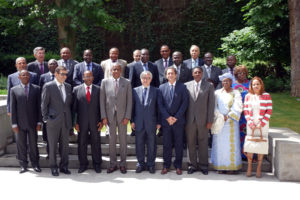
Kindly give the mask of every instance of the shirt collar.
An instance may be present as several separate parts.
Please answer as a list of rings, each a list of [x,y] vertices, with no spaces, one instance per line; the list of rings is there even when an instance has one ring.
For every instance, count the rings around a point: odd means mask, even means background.
[[[213,66],[211,65],[209,66],[205,64],[204,65],[207,70],[207,68],[211,68]]]
[[[201,79],[199,82],[198,81],[197,83],[194,79],[194,85],[196,86],[198,82],[200,86],[202,81]]]
[[[88,66],[87,62],[85,61],[84,60],[85,66]],[[92,66],[92,62],[88,63]]]
[[[169,86],[174,85],[175,88],[176,84],[176,81],[172,84],[169,82],[168,81]]]
[[[55,77],[54,81],[55,81],[57,86],[60,87],[58,86],[63,85],[64,88],[64,83],[60,84],[62,83],[58,82],[58,81]]]
[[[20,83],[23,88],[26,88],[24,87],[27,86],[22,83]],[[29,82],[27,85],[29,89]]]

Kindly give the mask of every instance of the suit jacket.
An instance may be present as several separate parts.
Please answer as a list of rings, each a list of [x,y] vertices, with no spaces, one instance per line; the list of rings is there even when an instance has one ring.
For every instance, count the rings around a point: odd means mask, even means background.
[[[42,90],[45,83],[52,81],[52,78],[49,72],[44,74],[43,74],[40,76],[39,85],[41,89]]]
[[[132,88],[134,88],[142,85],[140,78],[140,75],[144,70],[141,62],[136,62],[130,69],[129,79],[131,82]],[[152,74],[153,77],[151,82],[151,86],[158,87],[159,87],[159,76],[157,68],[157,66],[151,62],[148,62],[148,69]]]
[[[91,87],[91,93],[90,102],[88,103],[86,96],[86,90],[84,84],[81,84],[73,89],[73,112],[77,114],[76,123],[78,123],[81,131],[86,131],[90,130],[93,131],[97,131],[98,127],[97,126],[98,122],[101,122],[100,107],[100,87],[96,85],[92,84]]]
[[[132,67],[132,65],[133,67],[136,62],[134,61],[130,63],[126,66],[125,71],[124,78],[130,79],[129,78],[130,70]]]
[[[205,127],[207,123],[212,123],[214,118],[214,112],[215,102],[214,89],[213,85],[208,82],[204,80],[201,81],[200,89],[197,98],[195,94],[196,94],[194,86],[195,80],[185,83],[186,86],[189,94],[189,104],[186,115],[187,125],[191,124],[195,121],[197,125],[202,126],[200,127]]]
[[[170,95],[170,88],[169,83],[165,83],[161,85],[160,84],[159,90],[161,91],[162,99],[159,103],[159,108],[161,112],[162,124],[164,126],[168,125],[168,123],[166,119],[171,116],[172,116],[178,119],[176,123],[177,124],[184,125],[185,123],[185,116],[186,110],[188,106],[189,97],[188,96],[188,92],[185,85],[183,83],[177,82],[176,83],[174,91],[173,101]]]
[[[49,82],[44,85],[42,93],[42,100],[41,109],[43,120],[47,122],[47,127],[56,127],[56,126],[60,127],[61,123],[64,122],[67,129],[71,129],[72,127],[72,116],[71,112],[72,106],[72,92],[71,85],[67,83],[64,83],[65,87],[66,96],[65,103],[63,100],[60,92],[55,80],[50,82]]]
[[[151,86],[149,88],[149,92],[146,104],[145,106],[142,101],[143,90],[143,86],[139,86],[139,87],[133,89],[133,103],[132,120],[135,124],[135,127],[136,131],[146,130],[151,132],[155,132],[156,130],[156,126],[157,124],[161,124],[160,113],[158,106],[158,102],[161,97],[161,95],[159,89]]]
[[[83,75],[86,70],[86,67],[85,62],[81,62],[81,63],[76,64],[74,70],[73,79],[74,87],[79,85],[83,83]],[[104,74],[102,69],[99,64],[92,62],[92,71],[94,78],[93,84],[95,84],[99,86],[101,85],[101,81],[103,80]]]
[[[122,77],[120,77],[119,83],[119,87],[116,95],[115,92],[114,86],[115,88],[114,79],[112,78],[104,79],[102,82],[100,92],[100,99],[101,117],[102,119],[107,118],[109,122],[114,120],[115,111],[116,113],[117,111],[117,122],[120,123],[124,118],[131,119],[132,107],[132,90],[131,86],[130,81]]]
[[[10,92],[11,88],[20,84],[21,82],[18,77],[19,77],[19,72],[15,72],[15,73],[9,75],[7,81],[7,95],[8,93],[7,98],[7,112],[10,113]],[[30,75],[30,81],[28,81],[32,84],[38,85],[39,81],[38,77],[37,77],[36,73],[30,72],[29,71]]]
[[[38,62],[36,61],[32,62],[30,62],[27,66],[28,71],[30,71],[36,73],[38,77],[39,78],[42,74],[40,70],[40,66]],[[47,73],[49,71],[47,62],[45,61],[43,61],[44,67],[44,73]]]
[[[208,76],[205,66],[203,64],[202,69],[203,69],[202,80],[205,80],[213,83],[215,88],[215,89],[219,89],[223,86],[222,85],[219,79],[219,76],[222,75],[222,70],[218,67],[212,65],[211,68],[211,75],[209,79]]]
[[[185,63],[186,66],[190,69],[192,69],[192,58],[185,60],[182,62]],[[203,59],[199,58],[198,59],[198,65],[200,66],[204,65],[204,63]]]
[[[40,104],[41,106],[41,100],[40,87],[36,85],[30,84],[29,85],[29,90],[28,99],[25,93],[25,91],[21,84],[19,84],[11,89],[10,93],[11,99],[11,120],[12,124],[17,124],[19,129],[36,129],[37,124],[42,122]]]
[[[178,79],[177,77],[177,81],[182,82],[180,83],[185,83],[193,79],[192,74],[192,70],[187,67],[184,63],[182,63],[180,69],[180,73]],[[173,66],[175,66],[177,68],[174,64]],[[166,81],[167,83],[167,78]]]
[[[107,60],[102,61],[100,65],[101,65],[101,67],[104,73],[104,78],[110,78],[111,76],[111,68],[112,66],[111,59],[107,59]],[[127,64],[127,61],[120,59],[119,59],[116,61],[120,64],[122,72],[121,71],[121,76],[123,77],[125,76],[125,72]]]
[[[160,59],[155,61],[155,64],[157,67],[159,75],[159,80],[160,84],[162,84],[166,82],[167,80],[165,78],[165,68],[163,58]],[[172,66],[173,64],[173,62],[171,58],[169,58],[169,61],[168,66]]]
[[[67,78],[65,82],[69,83],[72,86],[74,86],[73,79],[74,68],[76,64],[77,64],[79,63],[75,60],[69,59],[68,62],[67,67],[64,60],[62,59],[61,59],[56,62],[58,62],[58,66],[65,66],[67,68],[68,72]]]

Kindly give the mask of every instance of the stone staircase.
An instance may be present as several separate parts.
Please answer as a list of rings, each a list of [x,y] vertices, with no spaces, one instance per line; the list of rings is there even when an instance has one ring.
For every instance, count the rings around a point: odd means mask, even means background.
[[[0,156],[0,167],[19,167],[19,164],[16,158],[16,153],[17,151],[15,143],[11,143],[6,147],[4,155]],[[137,162],[135,151],[135,137],[128,135],[127,138],[127,168],[130,170],[135,170]],[[106,169],[109,163],[109,151],[108,138],[102,131],[101,136],[101,140],[102,160],[103,158],[102,167],[104,169]],[[43,168],[49,168],[48,161],[46,158],[47,154],[46,151],[46,144],[42,140],[42,136],[40,131],[38,134],[38,145],[40,156],[40,166]],[[69,168],[79,168],[79,163],[77,153],[78,146],[77,143],[69,143],[70,150],[69,155]],[[156,169],[159,170],[163,168],[163,152],[162,137],[157,137],[157,148]],[[262,171],[267,172],[272,172],[272,166],[270,160],[264,159],[262,167]],[[188,165],[187,160],[187,150],[184,150],[183,169],[186,170]],[[92,168],[92,164],[91,149],[89,144],[88,148],[88,152],[89,168]],[[246,171],[247,167],[247,162],[243,161],[242,171]],[[119,157],[119,143],[116,149]],[[210,162],[209,170],[214,170]],[[253,170],[255,170],[257,166],[253,166]],[[59,154],[57,157],[59,163]],[[210,156],[210,149],[209,151],[209,158]],[[174,149],[173,151],[173,157],[174,155]]]

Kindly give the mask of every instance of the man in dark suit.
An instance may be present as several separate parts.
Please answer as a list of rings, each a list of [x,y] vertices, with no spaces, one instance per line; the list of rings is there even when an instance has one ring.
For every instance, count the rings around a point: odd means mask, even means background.
[[[78,133],[78,155],[80,166],[78,173],[82,173],[87,170],[88,164],[87,154],[88,134],[91,138],[91,145],[93,165],[96,173],[101,173],[101,164],[102,160],[101,153],[101,149],[100,132],[102,127],[100,111],[100,89],[98,85],[92,84],[93,80],[93,75],[91,71],[85,71],[83,77],[84,83],[78,86],[73,89],[73,110],[77,115],[75,127]]]
[[[49,71],[48,67],[47,62],[44,61],[45,57],[45,49],[42,47],[37,47],[33,50],[34,56],[36,59],[37,60],[28,64],[28,71],[29,71],[33,72],[37,74],[38,78],[39,79],[41,75],[48,72]]]
[[[71,85],[65,82],[67,76],[67,72],[66,67],[60,66],[55,69],[55,79],[52,81],[45,84],[43,88],[42,97],[42,104],[41,104],[43,120],[47,125],[47,136],[49,144],[49,161],[51,172],[53,176],[59,176],[58,169],[56,158],[57,143],[59,143],[59,147],[61,159],[59,167],[61,172],[67,174],[71,173],[68,169],[69,138],[69,131],[72,126],[72,117],[71,113],[72,101],[72,90]]]
[[[160,85],[159,90],[161,91],[162,99],[159,103],[159,107],[161,112],[162,123],[163,139],[163,155],[164,161],[163,168],[160,174],[166,174],[170,169],[172,157],[172,147],[174,144],[175,150],[175,155],[174,166],[176,169],[176,174],[181,175],[182,173],[183,144],[184,131],[185,121],[185,114],[188,104],[188,92],[185,85],[177,81],[176,80],[177,70],[173,67],[168,67],[165,74],[169,82]]]
[[[79,63],[75,60],[71,59],[71,52],[69,48],[67,47],[65,47],[61,49],[60,52],[61,59],[57,61],[58,65],[60,66],[64,66],[68,71],[68,75],[66,81],[66,83],[69,83],[72,87],[74,86],[73,79],[74,68],[76,64],[78,64]]]
[[[214,89],[213,85],[205,80],[201,80],[202,76],[203,68],[199,67],[192,68],[194,80],[189,82],[185,83],[189,94],[189,104],[186,115],[186,131],[190,164],[191,164],[188,169],[188,174],[191,174],[198,170],[198,164],[197,160],[199,160],[200,169],[203,174],[206,175],[208,174],[208,132],[212,125],[214,117],[214,110],[215,104]],[[198,142],[198,152],[196,146]],[[196,158],[198,153],[198,159]]]
[[[140,76],[141,72],[145,71],[149,71],[152,73],[153,77],[151,84],[151,86],[158,87],[159,85],[159,76],[158,72],[157,67],[156,65],[149,61],[149,51],[146,49],[142,49],[141,52],[141,62],[138,62],[133,65],[130,69],[129,79],[131,82],[132,88],[134,88],[142,85],[140,78]]]
[[[92,72],[94,77],[93,85],[94,84],[95,84],[99,86],[101,85],[101,82],[104,77],[104,73],[101,67],[97,64],[93,62],[92,63],[93,55],[92,50],[88,49],[84,51],[83,56],[84,62],[79,63],[75,65],[73,77],[74,87],[79,85],[83,83],[83,73],[88,70]]]
[[[39,165],[39,154],[37,144],[37,131],[39,131],[41,127],[41,117],[40,102],[41,98],[39,86],[34,85],[29,83],[30,75],[27,70],[22,70],[19,74],[20,84],[12,88],[10,93],[11,99],[11,121],[13,130],[16,134],[17,152],[17,159],[19,160],[21,169],[20,173],[26,172],[28,163],[27,158],[27,139],[28,137],[29,149],[29,155],[30,159],[33,169],[37,172],[41,172]]]
[[[162,58],[156,61],[155,62],[156,65],[158,69],[159,75],[159,81],[161,85],[167,81],[165,78],[165,69],[173,64],[172,58],[170,58],[170,54],[171,52],[169,47],[167,46],[169,45],[162,45],[160,49],[160,53]]]
[[[27,70],[27,66],[26,59],[22,57],[18,57],[16,60],[16,65],[17,72],[14,73],[9,75],[7,81],[7,93],[8,91],[7,100],[7,112],[9,116],[10,114],[10,92],[11,88],[15,86],[20,84],[21,83],[19,77],[19,75],[20,71],[25,70]],[[39,81],[37,76],[36,73],[30,72],[29,73],[30,78],[29,82],[32,84],[38,85]]]
[[[126,66],[124,76],[125,78],[129,79],[130,68],[137,62],[140,62],[141,58],[141,50],[137,49],[133,51],[133,61]]]
[[[175,51],[172,56],[173,62],[174,62],[173,67],[176,68],[177,72],[176,81],[178,81],[182,83],[185,83],[191,80],[192,80],[192,74],[191,69],[190,69],[185,65],[187,64],[182,63],[182,53],[178,51]]]
[[[223,74],[228,73],[228,72],[232,74],[233,80],[232,79],[233,83],[235,82],[234,69],[236,65],[237,61],[235,56],[233,55],[229,55],[228,57],[227,55],[226,62],[227,68],[223,69],[222,72]]]
[[[39,85],[41,89],[42,90],[45,83],[49,82],[54,80],[55,76],[55,70],[58,66],[57,61],[54,59],[50,59],[48,62],[48,64],[49,72],[46,73],[41,75],[39,83]],[[49,158],[49,146],[47,136],[47,132],[46,123],[43,122],[43,126],[42,131],[43,129],[42,137],[43,135],[43,142],[44,140],[47,144],[46,151],[47,149],[47,158]]]
[[[212,83],[213,84],[215,89],[219,89],[222,87],[221,83],[219,79],[219,76],[222,75],[222,71],[219,67],[215,66],[212,65],[213,61],[213,54],[209,52],[206,52],[204,56],[204,64],[202,67],[203,71],[202,80],[207,80],[207,81]]]
[[[133,89],[133,106],[132,121],[131,125],[132,129],[136,131],[136,154],[138,162],[136,173],[140,173],[146,169],[146,166],[150,173],[155,173],[156,144],[156,130],[160,128],[161,121],[159,117],[158,100],[161,96],[159,89],[154,87],[150,86],[152,79],[152,74],[148,71],[143,71],[140,76],[142,84],[143,85]],[[145,162],[145,145],[147,142],[147,165]]]
[[[120,144],[120,154],[121,158],[120,163],[120,170],[123,174],[127,173],[126,167],[127,135],[127,126],[128,122],[131,118],[132,108],[132,90],[130,82],[126,79],[121,76],[121,68],[120,64],[116,63],[111,68],[112,77],[103,80],[101,87],[100,98],[101,116],[103,125],[109,124],[109,150],[110,162],[106,173],[111,173],[117,170],[117,162],[116,147],[117,133],[116,129],[118,128],[118,133]]]
[[[189,69],[191,69],[197,66],[202,66],[204,63],[202,59],[200,57],[199,59],[200,52],[200,48],[196,45],[192,45],[190,49],[190,53],[191,57],[190,59],[184,60],[184,62]]]

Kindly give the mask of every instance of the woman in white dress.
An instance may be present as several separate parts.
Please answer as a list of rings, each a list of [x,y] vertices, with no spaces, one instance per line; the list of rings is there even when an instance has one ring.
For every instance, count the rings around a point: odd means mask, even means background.
[[[263,159],[264,154],[268,154],[268,140],[269,122],[272,112],[272,101],[270,95],[264,91],[264,85],[262,80],[258,77],[254,77],[251,81],[249,91],[245,98],[244,110],[244,114],[247,121],[247,135],[245,139],[244,147],[244,151],[247,155],[248,163],[248,167],[246,176],[250,177],[252,172],[252,163],[253,153],[258,154],[258,161],[256,173],[256,177],[259,178],[261,177],[261,167]]]
[[[220,173],[226,173],[231,174],[238,171],[242,167],[241,152],[240,148],[239,121],[240,115],[242,111],[242,100],[240,92],[231,88],[232,81],[233,77],[230,73],[226,73],[218,77],[222,82],[223,87],[215,92],[216,101],[215,112],[216,115],[220,115],[224,120],[223,127],[218,129],[218,130],[213,136],[211,159],[214,168]]]

